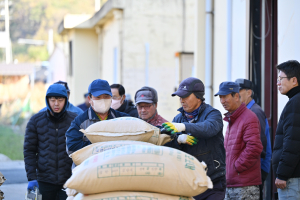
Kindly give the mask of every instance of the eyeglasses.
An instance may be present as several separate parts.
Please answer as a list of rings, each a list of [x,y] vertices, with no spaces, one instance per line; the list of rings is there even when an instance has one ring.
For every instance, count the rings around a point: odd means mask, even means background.
[[[122,96],[118,96],[117,98],[117,96],[113,96],[112,98],[113,100],[117,100],[121,99],[123,95]]]
[[[289,77],[280,77],[280,75],[277,79],[277,83],[278,82],[282,81],[283,78],[291,78]]]
[[[150,108],[153,104],[149,105],[145,105],[143,106],[137,105],[137,109],[142,110],[144,107],[145,110],[149,110]]]

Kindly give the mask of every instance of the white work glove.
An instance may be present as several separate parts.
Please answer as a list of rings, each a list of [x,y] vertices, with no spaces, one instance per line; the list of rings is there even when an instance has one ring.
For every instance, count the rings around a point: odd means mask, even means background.
[[[198,141],[199,140],[194,137],[186,134],[181,134],[180,136],[179,134],[177,141],[179,144],[184,143],[182,144],[187,144],[193,146],[191,145],[197,144]]]
[[[186,127],[185,128],[185,124],[181,123],[174,123],[166,122],[162,124],[162,125],[166,130],[171,132],[173,134],[177,132],[181,132],[185,131]]]

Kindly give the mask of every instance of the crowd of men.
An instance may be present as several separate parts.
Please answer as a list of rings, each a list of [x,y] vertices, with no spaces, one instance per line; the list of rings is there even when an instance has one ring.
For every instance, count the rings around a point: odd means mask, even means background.
[[[39,188],[44,200],[60,200],[68,198],[62,186],[71,175],[72,161],[68,155],[92,143],[78,130],[85,129],[96,122],[121,117],[137,117],[172,134],[173,140],[164,145],[169,147],[178,149],[191,155],[207,164],[207,174],[213,182],[213,188],[193,198],[197,199],[225,200],[245,199],[262,199],[264,182],[269,174],[271,165],[271,157],[279,199],[300,199],[300,88],[299,84],[300,76],[300,63],[296,61],[287,61],[277,66],[279,73],[277,84],[279,92],[283,95],[288,96],[289,100],[281,114],[278,124],[272,155],[268,121],[264,112],[254,99],[254,84],[246,79],[238,79],[234,82],[222,82],[219,87],[219,91],[215,94],[226,111],[223,119],[220,111],[205,103],[205,87],[201,80],[191,77],[186,79],[181,82],[177,91],[169,95],[178,96],[182,107],[178,109],[179,112],[170,123],[157,113],[158,101],[157,91],[150,87],[143,87],[136,92],[134,99],[135,105],[126,99],[125,88],[119,84],[109,85],[107,81],[99,79],[94,80],[88,87],[88,93],[84,95],[86,101],[77,107],[73,106],[68,100],[70,93],[67,83],[60,81],[50,86],[47,91],[45,99],[47,107],[31,117],[26,129],[24,144],[24,158],[28,181],[28,189]],[[223,127],[223,120],[228,123],[224,140]]]

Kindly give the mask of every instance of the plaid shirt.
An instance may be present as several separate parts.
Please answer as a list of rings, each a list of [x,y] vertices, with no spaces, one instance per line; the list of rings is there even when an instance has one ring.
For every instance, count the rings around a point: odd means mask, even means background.
[[[154,117],[147,121],[146,122],[154,126],[162,126],[163,123],[168,122],[167,120],[163,118],[159,115],[156,113],[156,115]]]

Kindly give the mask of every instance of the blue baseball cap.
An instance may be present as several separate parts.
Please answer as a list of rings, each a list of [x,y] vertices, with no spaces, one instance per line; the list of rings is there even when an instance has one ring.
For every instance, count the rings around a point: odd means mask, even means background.
[[[238,93],[239,93],[239,84],[238,84],[234,82],[222,82],[219,87],[219,89],[218,93],[217,93],[213,96],[223,95],[227,95],[233,92]]]
[[[98,79],[94,80],[89,86],[88,89],[88,93],[92,94],[95,97],[99,96],[103,94],[106,94],[112,96],[111,90],[110,86],[106,80]]]

